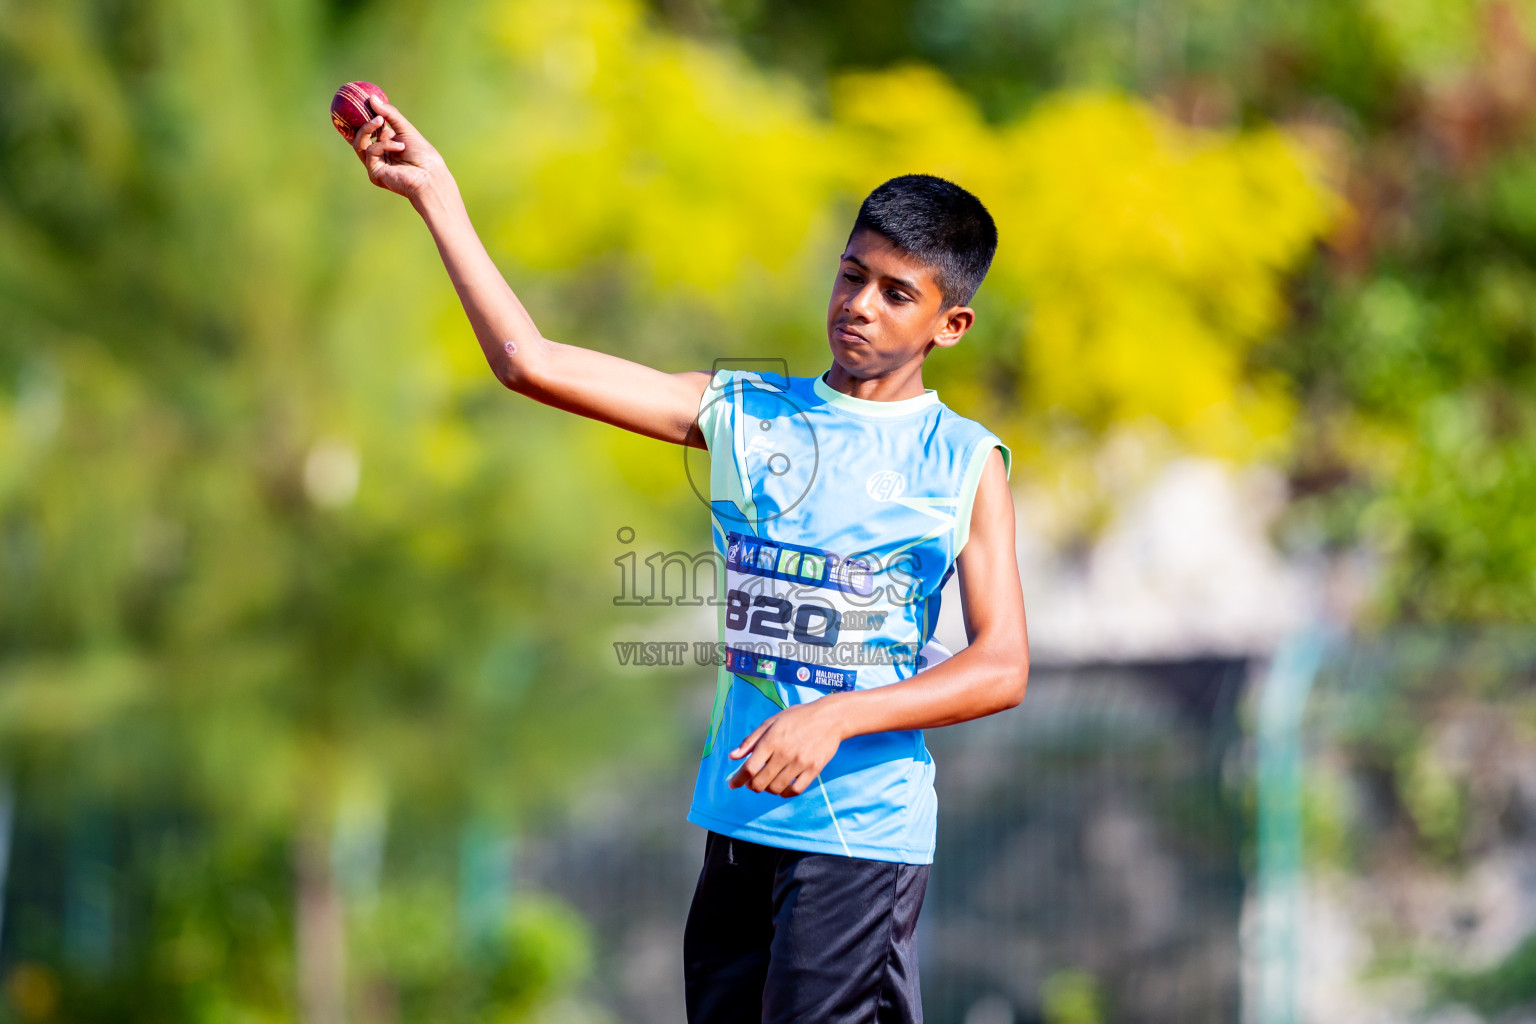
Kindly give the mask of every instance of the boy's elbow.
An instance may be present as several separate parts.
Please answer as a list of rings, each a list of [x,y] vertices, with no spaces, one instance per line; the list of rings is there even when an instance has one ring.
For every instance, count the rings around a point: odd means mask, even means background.
[[[1016,683],[1012,683],[1006,691],[1003,698],[1001,710],[1006,710],[1018,707],[1023,701],[1026,689],[1026,681],[1023,677],[1019,677]]]
[[[494,376],[506,389],[538,399],[541,389],[539,371],[544,354],[539,345],[509,341],[504,343],[503,351],[487,350],[487,361]],[[538,341],[548,344],[544,338]]]
[[[534,398],[535,385],[529,367],[509,358],[494,361],[491,366],[492,371],[497,380],[508,390]]]
[[[1016,707],[1023,702],[1027,688],[1029,669],[1027,655],[1015,660],[1011,658],[1005,676],[1002,699],[1004,710]]]

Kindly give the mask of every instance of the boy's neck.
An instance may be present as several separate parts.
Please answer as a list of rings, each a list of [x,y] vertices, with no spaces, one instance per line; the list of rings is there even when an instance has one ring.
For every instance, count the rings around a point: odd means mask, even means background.
[[[826,383],[834,390],[857,399],[887,402],[898,401],[923,396],[925,390],[921,376],[921,362],[896,369],[885,377],[859,378],[852,377],[836,361],[825,375]]]

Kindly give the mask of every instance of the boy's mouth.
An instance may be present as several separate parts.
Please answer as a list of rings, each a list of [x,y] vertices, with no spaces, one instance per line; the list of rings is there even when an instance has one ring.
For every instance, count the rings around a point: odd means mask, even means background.
[[[837,325],[834,329],[834,336],[845,342],[857,342],[868,343],[868,339],[856,331],[844,325]]]

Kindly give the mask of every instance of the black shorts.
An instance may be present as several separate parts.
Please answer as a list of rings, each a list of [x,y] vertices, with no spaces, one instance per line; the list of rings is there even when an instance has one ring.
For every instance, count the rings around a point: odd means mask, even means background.
[[[923,1021],[914,934],[930,867],[774,848],[709,832],[706,839],[705,858],[685,928],[684,947],[685,998],[688,1024],[777,1024],[794,1021],[821,1024],[919,1024]]]

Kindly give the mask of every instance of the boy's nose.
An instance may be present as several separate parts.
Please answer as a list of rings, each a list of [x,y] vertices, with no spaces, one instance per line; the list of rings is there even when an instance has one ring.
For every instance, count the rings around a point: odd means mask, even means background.
[[[844,304],[845,310],[860,316],[867,320],[871,319],[870,314],[873,297],[872,286],[865,286],[852,292]]]

